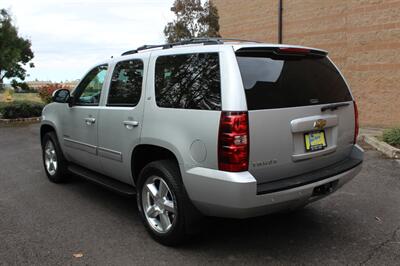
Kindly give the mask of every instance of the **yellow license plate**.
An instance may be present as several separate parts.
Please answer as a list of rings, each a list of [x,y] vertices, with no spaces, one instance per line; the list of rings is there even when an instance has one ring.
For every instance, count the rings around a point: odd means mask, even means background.
[[[315,132],[310,132],[305,134],[304,136],[305,140],[305,147],[307,152],[316,151],[324,149],[327,146],[325,138],[325,134],[324,131],[313,131]]]

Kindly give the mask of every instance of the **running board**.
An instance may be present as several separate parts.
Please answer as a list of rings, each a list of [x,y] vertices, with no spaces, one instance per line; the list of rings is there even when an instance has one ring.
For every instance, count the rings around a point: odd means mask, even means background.
[[[75,164],[71,164],[68,166],[68,170],[72,173],[77,175],[85,179],[95,183],[120,194],[127,196],[132,196],[136,195],[136,191],[135,187],[129,185],[116,180],[101,174],[82,167]]]

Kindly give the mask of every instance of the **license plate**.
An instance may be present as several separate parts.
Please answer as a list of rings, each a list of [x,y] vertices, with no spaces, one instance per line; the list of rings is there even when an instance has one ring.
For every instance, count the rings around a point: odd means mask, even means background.
[[[325,134],[324,131],[313,131],[315,132],[311,132],[304,134],[305,144],[306,151],[309,152],[321,150],[323,149],[327,146],[325,138]]]

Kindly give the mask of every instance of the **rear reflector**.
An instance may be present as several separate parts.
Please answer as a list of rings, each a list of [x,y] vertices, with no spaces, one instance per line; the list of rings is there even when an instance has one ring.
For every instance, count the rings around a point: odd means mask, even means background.
[[[279,47],[279,52],[283,53],[298,54],[306,54],[310,53],[310,50],[305,48],[286,47],[281,47],[280,49]]]
[[[235,172],[248,171],[249,149],[249,139],[248,116],[248,112],[224,112],[221,113],[218,143],[218,160],[219,170],[226,171]]]
[[[359,131],[359,120],[358,109],[357,105],[355,101],[353,101],[354,109],[355,128],[354,131],[354,144],[356,144]]]

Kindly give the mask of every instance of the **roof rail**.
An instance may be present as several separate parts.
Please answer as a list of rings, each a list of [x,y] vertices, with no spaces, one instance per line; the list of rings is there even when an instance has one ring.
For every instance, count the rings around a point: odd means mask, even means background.
[[[125,52],[121,54],[121,56],[130,55],[128,54],[133,54],[137,53],[137,52],[136,48],[135,50],[130,50]]]
[[[171,48],[175,46],[194,44],[212,45],[215,44],[223,44],[225,40],[226,41],[247,42],[251,42],[260,43],[257,41],[248,40],[229,38],[224,38],[212,37],[214,38],[206,37],[201,37],[197,38],[194,38],[186,39],[173,43],[164,44],[156,45],[145,45],[141,46],[134,50],[130,50],[125,52],[121,54],[121,56],[138,53],[140,51],[150,49],[158,48],[167,49]]]

